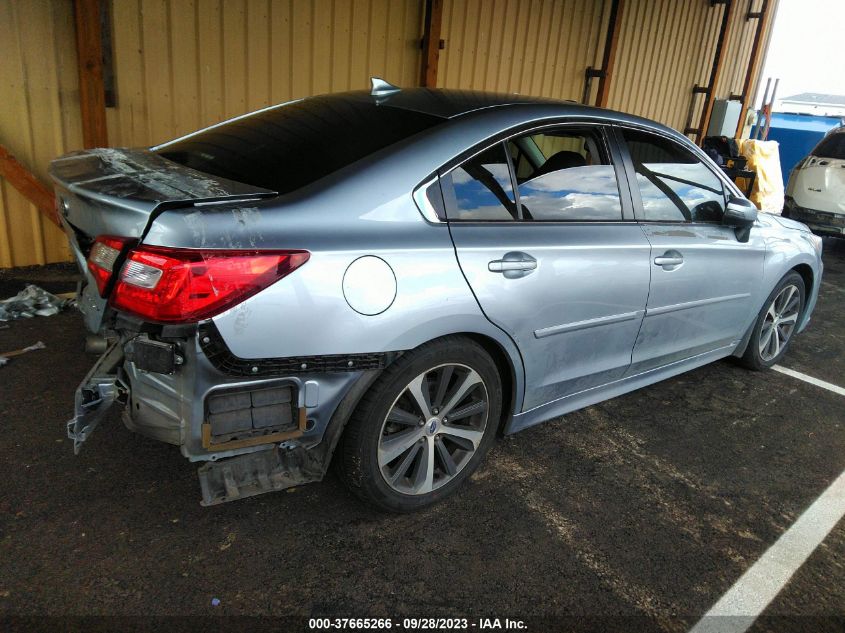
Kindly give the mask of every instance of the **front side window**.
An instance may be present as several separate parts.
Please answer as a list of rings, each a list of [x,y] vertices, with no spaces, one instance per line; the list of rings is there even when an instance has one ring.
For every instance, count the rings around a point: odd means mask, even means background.
[[[577,131],[562,128],[541,133],[525,135],[508,141],[510,154],[514,158],[518,187],[518,195],[523,219],[539,221],[610,221],[622,219],[622,209],[616,174],[600,136],[592,131]]]
[[[622,131],[632,160],[642,203],[640,219],[648,221],[688,222],[721,222],[725,207],[725,195],[721,180],[698,158],[675,142],[646,132],[624,129]]]

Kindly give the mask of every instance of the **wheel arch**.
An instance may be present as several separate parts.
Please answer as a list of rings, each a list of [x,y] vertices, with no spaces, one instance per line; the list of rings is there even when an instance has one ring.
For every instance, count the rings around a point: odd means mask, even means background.
[[[517,401],[517,388],[518,384],[514,363],[504,348],[493,338],[482,334],[474,333],[460,333],[482,346],[493,359],[499,371],[502,382],[503,399],[502,404],[502,417],[497,432],[501,435],[515,412],[515,405]]]
[[[805,286],[805,301],[802,307],[802,320],[808,305],[807,299],[812,291],[814,286],[814,271],[807,263],[800,263],[791,268],[791,271],[795,271],[801,276]]]
[[[805,300],[799,322],[799,329],[801,324],[806,318],[809,305],[808,299],[813,289],[813,284],[815,280],[815,274],[812,267],[804,261],[793,265],[792,267],[785,270],[776,280],[766,292],[766,299],[769,295],[786,276],[793,272],[798,273],[805,285]],[[746,329],[741,340],[731,355],[738,358],[742,357],[746,351],[759,315],[759,311],[765,306],[761,305],[755,313],[749,325]]]
[[[490,355],[497,367],[502,380],[503,401],[502,406],[502,416],[497,433],[501,434],[522,400],[524,383],[521,372],[523,371],[521,356],[514,360],[513,353],[519,354],[516,346],[511,342],[514,351],[509,350],[502,342],[487,334],[469,331],[445,334],[424,342],[414,349],[446,337],[463,336],[477,343]],[[332,415],[321,442],[324,473],[328,468],[346,425],[362,399],[383,370],[373,370],[368,372],[349,390],[335,410]],[[390,362],[394,361],[402,355],[395,354]]]

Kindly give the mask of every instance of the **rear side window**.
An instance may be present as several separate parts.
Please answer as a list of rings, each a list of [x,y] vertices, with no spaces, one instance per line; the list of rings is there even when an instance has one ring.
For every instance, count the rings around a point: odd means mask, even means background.
[[[518,219],[507,157],[503,143],[498,143],[468,160],[443,177],[443,189],[446,202],[447,214],[450,220],[469,221],[504,221]]]
[[[368,94],[359,95],[321,96],[263,111],[219,125],[186,138],[161,146],[156,152],[165,158],[199,171],[236,181],[285,193],[298,189],[389,146],[437,125],[445,119],[423,113],[376,104]]]
[[[509,141],[510,153],[520,161],[530,163],[528,168],[517,163],[516,171],[519,197],[523,219],[539,221],[617,221],[622,219],[622,209],[616,174],[599,135],[593,131],[578,132],[562,129],[553,131],[519,137]]]
[[[845,160],[845,133],[840,132],[831,134],[822,140],[813,151],[812,155],[822,158],[839,159]]]
[[[725,207],[724,189],[720,180],[704,163],[677,143],[653,134],[623,128],[623,133],[634,167],[642,204],[640,219],[648,221],[690,222],[721,222]]]
[[[603,137],[597,128],[555,128],[512,138],[494,145],[469,159],[442,177],[441,181],[447,216],[451,221],[507,221],[533,222],[549,221],[560,222],[621,221],[622,207],[616,171],[611,162]]]

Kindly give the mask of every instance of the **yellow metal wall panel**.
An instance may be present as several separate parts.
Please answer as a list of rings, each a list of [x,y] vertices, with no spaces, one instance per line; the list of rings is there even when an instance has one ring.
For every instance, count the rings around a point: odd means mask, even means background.
[[[654,119],[680,130],[686,125],[693,85],[707,86],[724,5],[711,6],[709,0],[626,0],[622,18],[615,71],[609,94],[609,107]],[[697,125],[704,99],[703,95],[696,95],[692,126]]]
[[[513,92],[566,99],[581,100],[585,70],[588,66],[599,67],[610,0],[445,0],[441,37],[446,41],[446,48],[441,52],[438,79],[438,87]]]
[[[0,84],[2,91],[0,102],[0,142],[40,178],[47,182],[47,165],[52,158],[81,145],[81,127],[78,104],[78,87],[72,4],[61,0],[30,0],[26,2],[0,0]],[[0,179],[0,267],[49,263],[68,259],[69,253],[61,232],[9,184]]]
[[[424,0],[110,0],[117,105],[107,109],[110,145],[144,147],[246,112],[312,94],[366,88],[372,74],[405,87],[419,84]],[[447,43],[440,57],[438,85],[442,87],[512,92],[581,100],[586,67],[600,68],[611,0],[445,0],[441,36]],[[0,0],[0,141],[46,182],[46,164],[55,156],[82,146],[72,3],[67,0]],[[693,84],[707,84],[724,6],[711,7],[708,0],[624,0],[615,69],[610,87],[610,106],[683,128],[688,115]],[[62,235],[7,183],[0,180],[0,267],[64,260],[69,255]],[[720,99],[741,91],[756,26],[745,13],[759,10],[762,0],[733,0],[737,5],[730,26],[725,64],[714,95]],[[704,97],[696,95],[692,126],[697,126]],[[598,81],[594,80],[589,100],[594,100]],[[764,39],[764,46],[772,29],[770,20]]]
[[[271,105],[315,94],[367,88],[371,74],[408,87],[418,84],[423,3],[415,0],[123,0],[112,2],[113,41],[117,84],[117,105],[109,115],[111,144],[121,146],[153,145],[217,122]]]

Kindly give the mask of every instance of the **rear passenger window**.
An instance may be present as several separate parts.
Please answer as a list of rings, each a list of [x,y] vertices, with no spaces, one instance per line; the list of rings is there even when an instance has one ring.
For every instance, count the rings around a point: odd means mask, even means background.
[[[508,141],[509,151],[514,160],[518,185],[518,196],[523,220],[548,221],[610,221],[622,219],[622,208],[616,175],[601,137],[592,131],[574,131],[562,129],[522,136]]]
[[[447,215],[450,220],[472,221],[505,221],[517,219],[517,214],[507,156],[502,142],[497,144],[472,158],[453,170],[443,178],[443,190],[447,211]]]
[[[692,222],[721,222],[725,207],[725,196],[721,181],[704,163],[678,144],[667,139],[645,132],[623,129],[623,133],[635,170],[643,208],[637,212],[641,219],[647,221]]]

